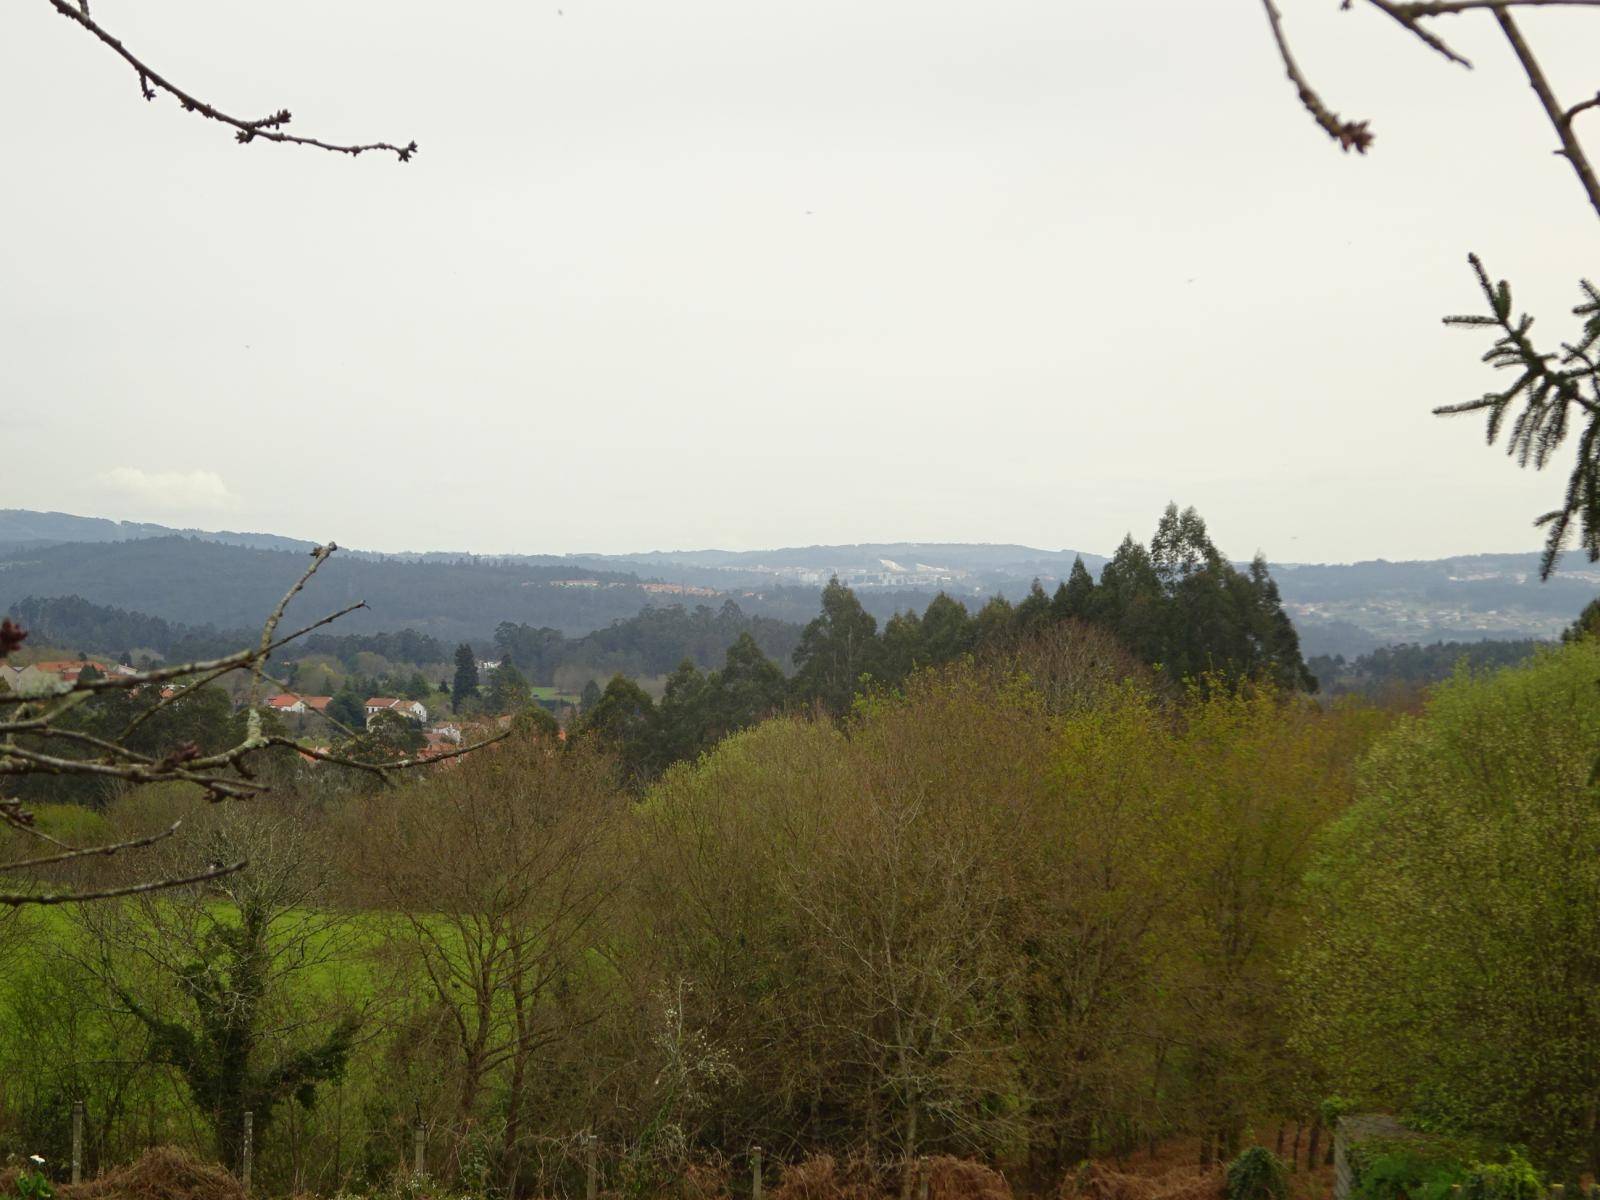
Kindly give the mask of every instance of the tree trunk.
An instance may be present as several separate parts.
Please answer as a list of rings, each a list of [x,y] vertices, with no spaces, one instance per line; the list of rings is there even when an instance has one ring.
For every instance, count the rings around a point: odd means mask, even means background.
[[[916,1171],[916,1158],[920,1104],[915,1098],[908,1103],[904,1148],[900,1200],[912,1200],[913,1183]]]

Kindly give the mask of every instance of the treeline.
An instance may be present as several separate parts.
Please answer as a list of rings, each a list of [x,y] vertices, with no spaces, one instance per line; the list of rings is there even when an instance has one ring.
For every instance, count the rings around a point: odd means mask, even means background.
[[[1297,637],[1261,558],[1246,572],[1237,571],[1213,545],[1197,512],[1168,506],[1148,549],[1127,537],[1095,583],[1080,559],[1052,596],[1036,584],[1017,605],[996,596],[975,613],[941,592],[922,613],[898,613],[881,628],[852,590],[834,579],[822,590],[821,614],[802,630],[793,653],[794,673],[788,682],[747,633],[729,650],[721,668],[709,674],[687,659],[670,676],[659,705],[636,683],[620,674],[585,696],[578,732],[592,732],[610,744],[637,781],[649,781],[676,760],[692,759],[727,735],[781,711],[819,708],[836,717],[846,714],[860,695],[898,688],[917,671],[971,657],[991,659],[1050,629],[1080,626],[1097,632],[1097,652],[1108,662],[1147,664],[1172,684],[1192,680],[1228,687],[1250,680],[1283,689],[1314,690],[1316,683],[1300,656]]]
[[[219,630],[210,625],[191,626],[147,614],[89,602],[79,595],[44,598],[29,596],[11,606],[7,614],[28,630],[34,643],[99,654],[138,656],[174,663],[224,656],[259,639],[259,630]],[[395,663],[413,665],[444,663],[449,654],[437,639],[412,629],[364,634],[312,634],[284,648],[279,654],[284,660],[325,654],[354,669],[358,654],[371,653]]]
[[[1474,642],[1442,641],[1427,645],[1413,643],[1383,647],[1347,660],[1343,655],[1315,656],[1307,662],[1321,689],[1331,694],[1359,693],[1374,696],[1396,689],[1416,689],[1448,679],[1457,669],[1489,670],[1518,665],[1551,643],[1535,639],[1487,640]]]
[[[800,637],[800,625],[768,617],[747,615],[735,601],[728,600],[719,606],[650,605],[635,615],[578,638],[570,638],[553,628],[503,622],[495,629],[494,644],[501,658],[512,660],[533,684],[554,684],[559,668],[603,678],[616,674],[633,677],[666,675],[687,660],[702,669],[712,668],[738,639],[747,635],[765,655],[781,663],[789,660]]]
[[[29,596],[12,605],[7,614],[29,631],[34,644],[112,655],[142,655],[177,662],[220,657],[256,640],[244,630],[220,631],[209,625],[191,626],[115,607],[94,604],[76,595],[44,598]]]

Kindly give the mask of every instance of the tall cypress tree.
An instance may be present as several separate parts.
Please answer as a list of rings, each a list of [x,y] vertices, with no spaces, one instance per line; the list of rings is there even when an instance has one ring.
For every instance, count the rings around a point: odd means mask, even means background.
[[[1059,588],[1052,602],[1053,615],[1058,619],[1073,618],[1080,620],[1092,620],[1095,600],[1095,582],[1079,555],[1075,560],[1067,579]]]
[[[453,706],[459,709],[465,700],[476,697],[478,693],[479,678],[475,656],[471,646],[464,643],[458,646],[454,654],[455,672],[451,692]]]

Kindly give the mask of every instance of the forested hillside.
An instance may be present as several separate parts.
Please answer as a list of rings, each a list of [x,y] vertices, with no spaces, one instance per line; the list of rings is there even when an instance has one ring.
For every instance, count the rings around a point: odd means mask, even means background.
[[[1551,647],[1552,641],[1526,640],[1511,641],[1441,642],[1428,645],[1407,644],[1385,647],[1347,660],[1342,656],[1311,657],[1307,665],[1323,690],[1335,695],[1354,692],[1375,697],[1397,688],[1414,690],[1449,679],[1459,669],[1482,671],[1517,665],[1532,657],[1539,649]]]
[[[586,572],[600,587],[554,587],[573,575],[570,568],[479,561],[421,562],[346,557],[317,577],[290,610],[297,617],[312,617],[360,600],[368,606],[344,619],[346,630],[373,631],[408,626],[441,638],[487,637],[502,620],[530,620],[577,634],[638,612],[650,598],[633,575]],[[29,597],[78,596],[91,602],[159,616],[181,624],[222,628],[245,628],[271,608],[305,560],[303,554],[231,546],[191,538],[163,537],[101,544],[77,543],[12,554],[0,561],[0,609]]]

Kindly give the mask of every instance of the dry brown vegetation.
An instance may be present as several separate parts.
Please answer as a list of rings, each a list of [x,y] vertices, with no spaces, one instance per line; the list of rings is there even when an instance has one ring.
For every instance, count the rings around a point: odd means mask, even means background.
[[[77,1184],[56,1185],[54,1194],[61,1200],[247,1200],[248,1193],[238,1180],[217,1165],[203,1161],[178,1148],[165,1146],[150,1149],[129,1165],[115,1168],[97,1178]],[[17,1170],[0,1171],[0,1195],[15,1194]]]

